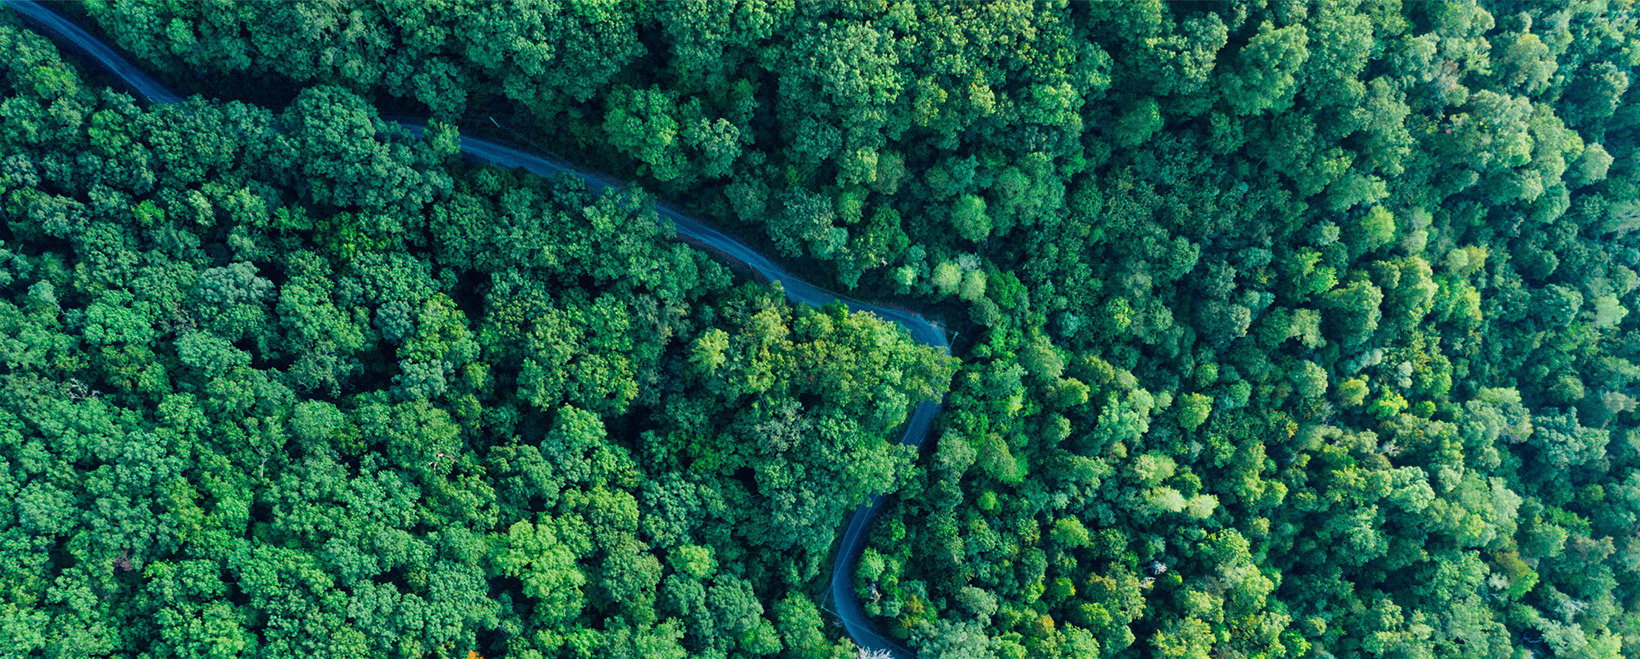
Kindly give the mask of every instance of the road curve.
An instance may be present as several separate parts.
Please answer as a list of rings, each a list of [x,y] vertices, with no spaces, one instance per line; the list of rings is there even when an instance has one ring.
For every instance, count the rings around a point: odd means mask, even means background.
[[[786,295],[795,302],[817,306],[839,301],[854,311],[869,312],[903,327],[916,342],[949,351],[950,343],[943,329],[915,312],[855,300],[799,278],[765,254],[727,234],[689,216],[662,201],[655,204],[656,215],[671,221],[682,237],[707,246],[722,259],[752,269],[768,281],[780,283]],[[840,541],[828,593],[848,634],[860,648],[899,657],[914,656],[909,650],[874,630],[852,589],[852,576],[868,530],[887,498],[879,494],[853,513]],[[48,36],[87,57],[151,104],[180,103],[184,98],[129,61],[97,37],[34,0],[3,0],[5,4],[39,27]],[[491,140],[463,135],[459,137],[461,150],[468,158],[507,167],[519,167],[541,176],[574,175],[595,189],[623,189],[629,185],[596,171],[586,170],[550,155]],[[900,443],[920,447],[943,406],[938,400],[919,403],[908,418]],[[427,128],[424,118],[389,117],[418,137]]]

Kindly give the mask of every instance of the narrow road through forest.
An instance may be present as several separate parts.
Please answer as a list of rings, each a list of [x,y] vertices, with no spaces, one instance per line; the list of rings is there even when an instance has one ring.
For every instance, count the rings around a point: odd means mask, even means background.
[[[914,312],[858,301],[799,278],[767,255],[665,203],[655,203],[656,214],[674,223],[679,236],[706,246],[723,260],[751,269],[770,282],[779,282],[791,301],[817,306],[839,301],[852,310],[869,312],[901,326],[919,343],[946,350],[951,346],[943,329]],[[868,530],[886,500],[881,494],[854,511],[840,541],[829,585],[829,597],[848,634],[861,649],[887,653],[895,657],[910,657],[913,653],[875,630],[852,589],[852,576]],[[5,4],[42,29],[47,36],[89,58],[151,104],[180,103],[184,98],[119,54],[99,38],[34,0],[5,0]],[[627,184],[545,154],[506,143],[462,135],[459,148],[468,158],[501,166],[521,168],[542,176],[574,175],[596,190],[626,188]],[[908,419],[900,443],[920,447],[943,406],[936,400],[917,404]],[[389,117],[417,136],[427,129],[424,118]]]

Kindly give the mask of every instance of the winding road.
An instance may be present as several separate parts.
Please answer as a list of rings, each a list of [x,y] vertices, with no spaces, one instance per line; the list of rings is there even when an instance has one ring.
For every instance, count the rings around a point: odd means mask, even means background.
[[[770,282],[778,282],[792,301],[817,306],[839,301],[854,311],[869,312],[903,327],[916,342],[949,351],[949,339],[940,327],[914,312],[858,301],[799,278],[760,251],[664,203],[655,204],[657,215],[671,221],[682,238],[704,245],[725,261],[753,270]],[[862,550],[867,531],[886,501],[880,494],[853,513],[840,542],[829,585],[829,597],[848,634],[860,648],[899,657],[914,656],[908,649],[875,631],[853,591],[851,575]],[[120,55],[99,38],[34,0],[4,0],[5,4],[42,29],[47,36],[89,58],[151,104],[181,103],[183,97]],[[491,140],[462,135],[459,148],[470,159],[502,166],[522,168],[542,176],[572,175],[582,179],[593,189],[624,189],[628,185],[598,172],[583,169],[550,155]],[[919,403],[911,413],[900,442],[912,446],[921,446],[942,406],[937,400]],[[395,117],[389,118],[419,137],[426,129],[425,119]]]

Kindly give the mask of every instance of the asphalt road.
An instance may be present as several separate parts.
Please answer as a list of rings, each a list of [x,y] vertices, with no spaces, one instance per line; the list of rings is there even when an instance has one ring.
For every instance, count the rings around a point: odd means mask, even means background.
[[[797,277],[766,254],[663,202],[654,205],[658,216],[672,222],[681,237],[706,246],[721,259],[752,270],[770,282],[778,282],[792,301],[817,306],[840,301],[852,310],[872,313],[904,328],[913,339],[922,344],[948,350],[950,343],[943,329],[915,312],[856,300]],[[887,653],[895,657],[908,657],[914,654],[876,631],[852,590],[852,574],[863,547],[866,534],[886,499],[877,495],[853,513],[840,541],[828,590],[833,607],[851,638],[863,649]],[[64,17],[32,0],[5,0],[5,4],[22,15],[60,44],[66,45],[97,64],[151,104],[182,102],[183,97],[120,55],[112,47]],[[627,188],[627,184],[595,171],[583,169],[548,154],[497,141],[461,135],[460,148],[467,158],[506,167],[522,168],[542,176],[572,175],[581,178],[595,189]],[[925,401],[915,407],[906,424],[900,443],[920,447],[943,406],[939,401]],[[391,117],[418,137],[427,128],[424,118]]]

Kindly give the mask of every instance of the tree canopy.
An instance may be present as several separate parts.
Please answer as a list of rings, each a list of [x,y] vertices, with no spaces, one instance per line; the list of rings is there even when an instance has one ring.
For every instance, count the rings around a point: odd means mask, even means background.
[[[0,25],[1,60],[0,379],[0,537],[8,544],[0,628],[10,654],[54,656],[237,656],[675,656],[831,653],[841,646],[816,613],[838,520],[851,508],[903,481],[913,458],[895,434],[911,406],[943,392],[955,361],[871,315],[791,306],[777,289],[743,280],[702,252],[674,242],[641,195],[589,193],[584,184],[462,164],[435,129],[415,140],[352,93],[330,86],[305,90],[283,111],[201,100],[142,110],[126,96],[86,85],[40,36]]]
[[[86,85],[39,40],[10,29],[0,119],[2,440],[14,515],[7,623],[21,652],[116,653],[130,646],[296,652],[321,642],[359,654],[822,655],[848,651],[814,587],[846,510],[869,492],[892,491],[852,578],[880,631],[927,656],[1640,656],[1640,333],[1631,309],[1640,280],[1636,10],[1632,2],[948,2],[635,1],[152,3],[89,1],[85,21],[183,89],[259,98],[269,89],[301,90],[283,111],[205,101],[148,111]],[[470,130],[505,130],[643,186],[754,240],[819,282],[932,310],[956,330],[957,367],[872,321],[833,310],[797,310],[653,228],[635,200],[456,163],[447,139],[398,136],[362,101],[419,110]],[[922,461],[887,440],[910,403],[945,389],[951,390]]]

